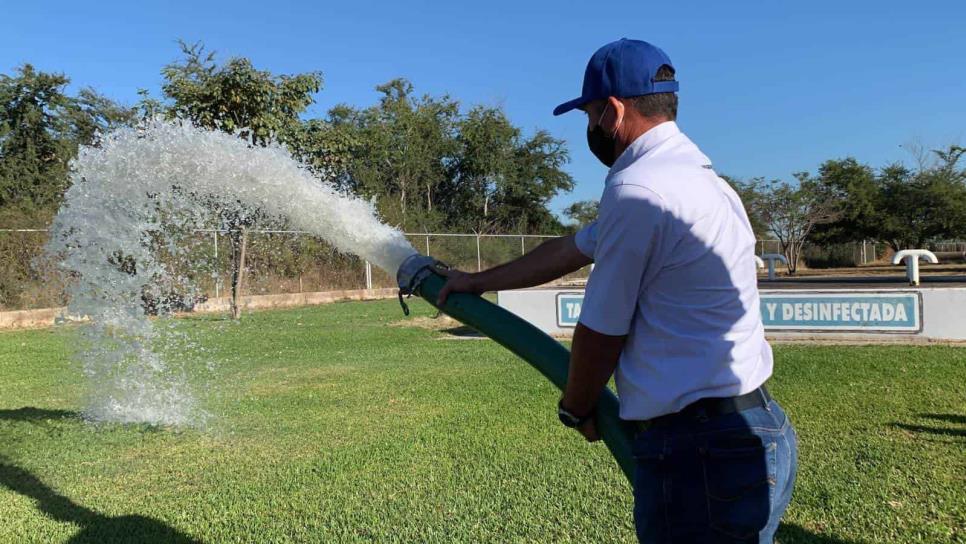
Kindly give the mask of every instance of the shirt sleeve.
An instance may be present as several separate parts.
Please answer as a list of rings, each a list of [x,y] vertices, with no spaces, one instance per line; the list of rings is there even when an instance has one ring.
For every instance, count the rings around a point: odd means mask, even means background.
[[[587,257],[593,259],[597,242],[597,220],[580,229],[575,235],[575,242],[577,249]]]
[[[630,330],[647,272],[658,269],[662,237],[666,235],[666,212],[660,197],[652,191],[638,186],[620,185],[607,190],[601,201],[600,215],[595,225],[596,242],[593,257],[596,265],[589,278],[579,320],[581,324],[599,333],[614,336],[626,335]]]

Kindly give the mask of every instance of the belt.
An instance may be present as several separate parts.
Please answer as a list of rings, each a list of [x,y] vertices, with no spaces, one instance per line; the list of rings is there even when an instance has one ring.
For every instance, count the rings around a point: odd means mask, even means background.
[[[722,416],[753,408],[767,408],[772,398],[764,385],[748,393],[733,397],[709,397],[700,399],[688,405],[681,410],[677,412],[660,416],[647,420],[629,421],[638,432],[658,426],[662,426],[675,421],[691,419],[702,421],[718,416]]]

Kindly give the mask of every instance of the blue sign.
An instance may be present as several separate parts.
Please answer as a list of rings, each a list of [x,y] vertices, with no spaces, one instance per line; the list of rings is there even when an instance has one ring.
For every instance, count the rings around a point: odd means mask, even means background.
[[[584,297],[583,293],[559,293],[556,297],[556,305],[557,325],[560,327],[575,327],[579,319],[582,302]]]
[[[902,332],[919,332],[922,327],[920,315],[921,301],[919,293],[893,291],[847,292],[785,291],[770,291],[761,293],[760,309],[766,330]]]
[[[835,331],[870,332],[918,332],[922,330],[921,313],[921,296],[918,292],[898,291],[839,292],[817,291],[765,291],[760,293],[760,309],[765,330]],[[575,327],[578,321],[584,296],[579,292],[563,292],[556,295],[556,314],[558,327]]]

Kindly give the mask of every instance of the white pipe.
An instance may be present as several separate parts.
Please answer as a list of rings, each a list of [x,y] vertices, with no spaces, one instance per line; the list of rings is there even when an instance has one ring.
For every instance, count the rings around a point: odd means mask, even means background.
[[[767,261],[768,267],[768,279],[772,280],[776,279],[775,268],[775,262],[778,261],[784,263],[787,268],[788,262],[785,256],[781,254],[773,253],[770,253],[761,255],[760,259]]]
[[[920,285],[919,260],[922,258],[933,264],[937,264],[938,260],[934,253],[925,249],[906,249],[898,252],[893,256],[892,265],[899,265],[904,259],[906,263],[907,275],[910,285],[916,286]]]

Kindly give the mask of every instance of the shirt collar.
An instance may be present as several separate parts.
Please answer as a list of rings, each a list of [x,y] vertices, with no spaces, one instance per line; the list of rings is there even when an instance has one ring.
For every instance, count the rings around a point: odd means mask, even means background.
[[[680,129],[674,121],[666,121],[655,126],[639,136],[627,147],[617,159],[610,169],[607,177],[609,178],[618,172],[628,167],[654,148],[676,135],[681,133]]]

